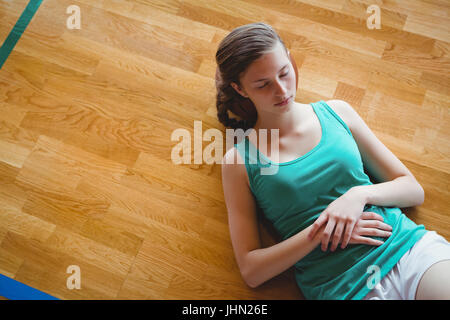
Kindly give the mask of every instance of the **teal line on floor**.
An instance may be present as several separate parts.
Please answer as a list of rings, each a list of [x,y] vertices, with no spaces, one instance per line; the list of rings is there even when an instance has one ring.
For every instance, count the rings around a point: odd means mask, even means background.
[[[23,12],[1,47],[0,48],[0,70],[4,64],[17,43],[35,14],[43,0],[30,0],[27,6]]]

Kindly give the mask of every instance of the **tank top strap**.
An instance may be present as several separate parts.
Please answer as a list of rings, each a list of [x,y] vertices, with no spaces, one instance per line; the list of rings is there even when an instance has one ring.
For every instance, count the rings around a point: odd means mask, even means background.
[[[321,100],[311,104],[322,128],[322,137],[319,145],[314,148],[308,154],[314,151],[323,145],[328,143],[327,135],[336,136],[336,130],[346,132],[352,139],[353,137],[351,132],[346,124],[325,101]],[[259,150],[245,137],[241,141],[234,145],[238,151],[249,172],[256,167],[265,167],[270,166],[270,161],[265,156],[260,154]],[[294,162],[306,156],[306,154],[298,159],[286,163]],[[332,138],[330,142],[335,141]]]
[[[322,117],[322,123],[324,123],[327,127],[327,129],[331,129],[330,126],[335,127],[344,128],[351,137],[353,138],[351,131],[347,125],[342,119],[325,101],[321,100],[313,104],[314,106],[318,117]],[[333,124],[333,126],[330,125]]]
[[[241,141],[234,145],[238,151],[248,170],[251,166],[252,165],[259,167],[265,167],[269,165],[260,154],[258,149],[249,141],[247,137],[244,137]]]

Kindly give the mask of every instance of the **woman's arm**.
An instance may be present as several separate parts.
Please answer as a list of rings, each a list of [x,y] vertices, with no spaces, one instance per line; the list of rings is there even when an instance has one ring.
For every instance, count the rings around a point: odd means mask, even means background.
[[[251,276],[248,280],[250,286],[255,287],[259,285],[286,270],[302,259],[320,244],[324,232],[325,226],[321,227],[313,239],[308,239],[308,234],[313,226],[311,225],[293,236],[271,247],[253,250],[247,254],[249,262],[253,269],[250,273]],[[392,227],[384,223],[381,216],[373,212],[363,212],[361,219],[357,222],[350,239],[349,244],[361,244],[377,246],[382,245],[384,241],[376,240],[366,236],[388,237],[391,235]]]
[[[358,186],[350,189],[342,196],[333,202],[319,217],[314,224],[310,237],[314,237],[315,233],[323,224],[327,225],[323,234],[322,248],[327,248],[331,235],[333,235],[332,251],[336,247],[343,235],[343,239],[341,247],[346,248],[356,222],[360,216],[360,207],[368,203],[383,206],[407,207],[419,205],[424,202],[424,191],[413,175],[408,169],[375,135],[354,109],[347,102],[340,100],[331,100],[327,102],[346,122],[359,149],[364,165],[371,176],[381,183],[367,186]]]
[[[332,239],[331,250],[334,251],[339,243],[342,243],[340,248],[344,249],[350,240],[353,229],[361,215],[363,207],[368,203],[373,205],[403,207],[419,205],[423,202],[423,189],[413,176],[407,176],[397,177],[391,181],[370,185],[363,185],[353,187],[340,197],[335,200],[325,209],[314,223],[309,236],[312,240],[319,228],[326,226],[322,235],[322,250],[327,250],[328,244]]]
[[[365,185],[353,187],[350,191],[356,193],[362,199],[365,204],[403,208],[404,207],[409,207],[421,205],[424,201],[424,191],[420,184],[417,181],[414,176],[407,175],[396,178],[391,181],[370,185]]]
[[[249,286],[253,288],[280,274],[291,267],[296,263],[307,255],[320,244],[323,227],[316,235],[314,239],[310,240],[307,236],[312,226],[310,226],[291,237],[270,247],[257,249],[248,252],[246,259],[249,267],[246,281]]]
[[[274,245],[266,248],[262,248],[259,231],[256,203],[249,187],[244,164],[233,164],[234,156],[240,157],[235,148],[231,148],[224,156],[225,161],[222,165],[222,181],[225,201],[227,206],[230,235],[236,260],[243,278],[248,285],[253,288],[276,276],[288,269],[314,249],[320,243],[320,233],[319,231],[317,237],[311,240],[306,238],[310,228],[309,227],[286,240]]]
[[[361,195],[366,202],[374,205],[400,207],[398,208],[417,206],[423,203],[424,199],[424,191],[422,187],[408,168],[380,141],[352,106],[344,101],[338,99],[326,101],[340,117],[344,119],[350,130],[357,144],[365,167],[369,174],[374,178],[374,182],[382,182],[372,185],[355,187],[362,190]]]
[[[250,287],[254,288],[285,271],[307,255],[321,242],[324,227],[318,229],[316,235],[310,239],[307,236],[311,229],[312,225],[283,241],[267,248],[262,248],[260,239],[256,209],[256,204],[247,181],[245,165],[241,164],[231,164],[236,152],[234,148],[227,152],[224,158],[227,164],[222,163],[222,179],[225,201],[227,206],[230,235],[237,262],[243,279]],[[391,228],[382,222],[382,217],[373,213],[364,213],[349,242],[355,244],[379,245],[383,242],[364,236],[379,236],[386,237],[390,235],[386,232]]]

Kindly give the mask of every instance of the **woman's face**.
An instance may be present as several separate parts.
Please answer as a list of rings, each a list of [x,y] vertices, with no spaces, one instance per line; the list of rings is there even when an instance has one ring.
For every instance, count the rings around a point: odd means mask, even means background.
[[[271,52],[265,54],[253,62],[241,76],[240,80],[241,88],[235,83],[231,83],[232,87],[243,96],[250,99],[254,104],[259,114],[268,112],[271,113],[278,113],[289,110],[294,103],[296,92],[296,82],[294,69],[286,52],[281,43],[277,41],[277,44]],[[289,98],[288,103],[283,105],[276,105],[286,99]]]

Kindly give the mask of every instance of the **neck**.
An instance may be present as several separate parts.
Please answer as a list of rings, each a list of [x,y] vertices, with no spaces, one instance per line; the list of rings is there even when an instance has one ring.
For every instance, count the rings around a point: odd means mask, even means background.
[[[257,132],[260,129],[268,129],[268,135],[270,135],[270,129],[279,129],[279,138],[288,135],[298,128],[302,119],[300,114],[305,105],[296,102],[295,101],[289,111],[282,114],[276,116],[272,113],[265,113],[258,114],[258,118],[255,124],[254,128]]]

